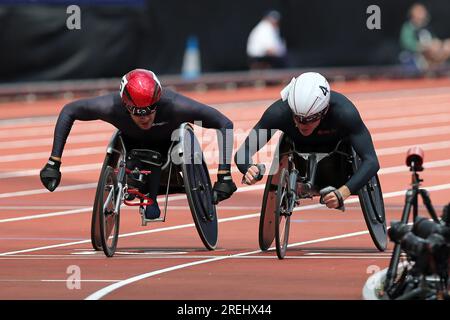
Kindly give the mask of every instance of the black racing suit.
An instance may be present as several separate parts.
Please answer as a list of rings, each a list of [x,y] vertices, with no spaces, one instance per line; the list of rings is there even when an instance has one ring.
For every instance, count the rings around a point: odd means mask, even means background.
[[[171,141],[172,132],[185,122],[198,124],[205,128],[211,128],[218,129],[219,151],[219,170],[230,170],[233,141],[233,122],[217,110],[211,107],[188,98],[169,89],[163,89],[161,98],[157,104],[157,109],[153,125],[150,129],[144,130],[138,127],[132,119],[129,113],[122,103],[119,93],[114,93],[92,98],[77,100],[66,105],[62,110],[56,123],[52,153],[52,157],[61,157],[68,136],[75,120],[87,121],[92,120],[102,120],[111,124],[120,130],[126,146],[128,150],[139,148],[154,150],[160,152],[163,157],[167,154]],[[148,191],[151,198],[155,198],[159,185],[159,179],[161,172],[152,171]]]
[[[330,99],[329,110],[316,129],[308,136],[303,136],[295,125],[292,112],[288,105],[287,101],[277,100],[268,108],[253,129],[256,143],[250,143],[249,135],[235,155],[235,161],[240,171],[244,174],[253,163],[252,156],[268,142],[277,129],[282,131],[295,143],[296,149],[302,152],[330,152],[335,148],[338,142],[342,140],[352,146],[362,161],[358,170],[347,180],[349,174],[342,183],[346,185],[352,194],[356,194],[379,169],[379,164],[374,148],[370,133],[361,118],[358,111],[352,102],[342,94],[332,91]],[[342,174],[341,166],[325,159],[319,163],[317,175],[321,175],[318,184],[321,188],[331,184],[337,188],[341,187],[330,177]],[[267,139],[260,139],[266,135],[261,134],[261,130],[267,132]]]

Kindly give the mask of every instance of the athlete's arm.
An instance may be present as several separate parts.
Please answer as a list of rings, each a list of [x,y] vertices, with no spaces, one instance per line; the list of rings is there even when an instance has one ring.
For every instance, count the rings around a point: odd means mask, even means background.
[[[261,149],[271,138],[278,128],[279,130],[280,128],[279,120],[284,118],[280,114],[280,108],[281,100],[278,100],[269,107],[264,113],[258,122],[249,133],[245,140],[236,153],[234,159],[237,166],[240,172],[245,175],[247,174],[250,167],[252,167],[250,174],[256,173],[257,168],[252,166],[253,162],[252,159],[253,155]]]
[[[345,117],[344,121],[346,126],[349,130],[349,138],[352,146],[361,159],[361,164],[357,171],[353,175],[346,184],[346,186],[349,190],[351,194],[354,194],[368,182],[370,178],[376,174],[380,167],[373,143],[370,133],[360,116],[356,108],[352,108],[351,111],[344,115]]]
[[[195,123],[205,128],[217,129],[217,133],[219,148],[219,174],[221,173],[230,172],[231,164],[231,156],[233,148],[233,122],[227,117],[216,109],[177,93],[171,91],[173,103],[177,105],[177,114],[173,116],[178,118],[176,119],[181,122],[186,122]]]
[[[110,94],[93,98],[77,100],[67,104],[63,108],[60,113],[55,128],[53,146],[51,154],[52,158],[60,161],[66,141],[68,137],[73,124],[75,120],[87,121],[92,120],[105,119],[107,116],[109,111],[114,103],[116,94]]]

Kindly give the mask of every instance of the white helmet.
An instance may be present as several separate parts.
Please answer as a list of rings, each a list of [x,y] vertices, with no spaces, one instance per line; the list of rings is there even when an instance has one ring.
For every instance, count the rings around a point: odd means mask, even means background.
[[[296,78],[293,78],[289,84],[281,91],[281,96],[284,102],[287,100],[289,106],[296,117],[296,119],[302,123],[308,123],[320,119],[326,113],[330,98],[330,87],[328,82],[321,74],[314,72],[308,72],[302,74]]]

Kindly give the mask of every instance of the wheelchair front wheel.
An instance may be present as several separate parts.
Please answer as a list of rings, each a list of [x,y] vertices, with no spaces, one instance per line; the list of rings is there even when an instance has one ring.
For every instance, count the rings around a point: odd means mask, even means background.
[[[99,223],[102,248],[107,257],[112,257],[116,250],[119,232],[120,210],[120,205],[117,213],[115,210],[115,204],[119,193],[116,175],[115,175],[113,167],[107,166],[99,182],[98,191],[99,191],[97,208]]]
[[[100,173],[99,182],[96,191],[91,220],[91,243],[94,250],[98,251],[102,250],[102,246],[100,230],[100,225],[99,216],[100,212],[99,207],[99,200],[100,188],[101,184],[100,182],[109,163],[111,158],[111,154],[106,154]]]
[[[185,190],[193,219],[198,233],[205,247],[209,250],[215,250],[218,240],[218,219],[215,205],[213,203],[213,199],[212,186],[207,166],[204,160],[200,145],[194,134],[193,130],[190,126],[186,125],[182,135],[183,157],[183,162],[181,165],[183,175]]]
[[[275,220],[274,224],[275,228],[275,235],[276,249],[277,255],[279,259],[283,259],[285,256],[288,244],[291,212],[289,212],[290,208],[289,189],[289,171],[285,168],[283,168],[281,173],[277,191],[277,198],[275,214]]]
[[[379,251],[385,251],[387,247],[387,227],[383,197],[381,186],[378,175],[376,173],[368,182],[366,185],[361,188],[358,192],[359,201],[368,230],[374,244]],[[353,148],[352,150],[353,162],[353,171],[356,172],[361,164],[361,160]]]

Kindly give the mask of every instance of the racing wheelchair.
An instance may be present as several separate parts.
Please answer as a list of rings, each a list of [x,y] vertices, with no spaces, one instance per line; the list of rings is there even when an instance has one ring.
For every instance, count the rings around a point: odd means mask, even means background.
[[[259,245],[261,250],[266,251],[272,244],[275,238],[275,245],[278,258],[283,260],[288,246],[290,219],[295,207],[300,204],[301,199],[312,198],[316,196],[323,196],[346,182],[349,178],[360,166],[361,160],[349,143],[343,140],[339,141],[331,152],[301,152],[296,150],[295,145],[286,135],[282,134],[278,143],[275,155],[266,183],[263,198],[259,226]],[[365,186],[357,192],[365,221],[372,239],[378,250],[385,251],[387,244],[387,233],[383,197],[378,175],[376,173]],[[339,172],[334,172],[338,177],[331,188],[327,187],[321,190],[317,183],[320,170],[321,161],[326,158],[333,161],[338,161],[340,168]]]
[[[156,151],[144,149],[135,149],[127,150],[121,133],[118,129],[113,135],[108,146],[98,182],[93,208],[91,223],[91,242],[94,249],[98,251],[102,250],[107,257],[112,257],[116,251],[119,234],[120,210],[121,205],[138,206],[143,227],[151,222],[165,222],[169,194],[180,193],[186,194],[192,216],[198,233],[205,247],[210,250],[214,250],[217,244],[218,232],[218,225],[216,208],[213,202],[212,187],[209,174],[200,145],[190,124],[184,122],[172,137],[173,141],[165,159]],[[151,173],[151,168],[161,168],[160,184],[157,195],[165,195],[164,212],[160,218],[150,220],[145,217],[144,213],[146,205],[150,205],[154,202],[144,194],[141,188],[146,183],[146,179]],[[134,168],[127,166],[132,161]]]

